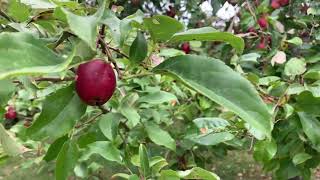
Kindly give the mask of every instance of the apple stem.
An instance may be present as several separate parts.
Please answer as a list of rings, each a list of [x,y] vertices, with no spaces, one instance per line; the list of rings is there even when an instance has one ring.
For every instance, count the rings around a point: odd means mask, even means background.
[[[111,111],[105,108],[105,107],[101,105],[102,106],[98,106],[100,110],[101,110],[103,114],[106,114],[110,112]]]

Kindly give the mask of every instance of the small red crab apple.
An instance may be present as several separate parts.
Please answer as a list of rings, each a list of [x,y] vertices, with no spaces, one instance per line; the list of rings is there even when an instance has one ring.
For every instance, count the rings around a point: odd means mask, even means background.
[[[258,49],[263,50],[266,48],[266,42],[264,37],[261,37],[260,41],[257,47]]]
[[[268,26],[268,22],[266,16],[263,16],[259,18],[258,21],[259,26],[263,29],[266,29]]]
[[[278,0],[281,6],[285,6],[289,4],[290,2],[290,0]]]
[[[181,50],[185,52],[187,54],[189,54],[191,50],[190,44],[187,42],[183,43],[181,46]]]
[[[279,0],[272,0],[271,3],[271,7],[274,9],[279,9],[280,7],[280,5]]]
[[[5,119],[9,120],[13,120],[17,118],[17,114],[14,107],[13,106],[9,106],[9,107],[6,113],[5,114]]]
[[[110,64],[101,59],[94,59],[86,63],[79,65],[76,75],[76,91],[79,96],[86,104],[94,106],[99,106],[105,104],[112,96],[115,90],[116,86],[116,77],[112,67]]]
[[[169,16],[173,18],[175,17],[176,13],[176,11],[174,7],[173,6],[169,6],[169,10],[166,12],[167,16]]]

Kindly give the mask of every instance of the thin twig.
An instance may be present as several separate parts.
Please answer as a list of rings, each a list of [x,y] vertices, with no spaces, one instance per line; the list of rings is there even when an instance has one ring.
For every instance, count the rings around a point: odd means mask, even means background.
[[[130,76],[126,76],[122,78],[125,79],[125,80],[134,78],[138,77],[151,76],[156,74],[153,73],[143,73],[139,74],[135,74]]]
[[[236,36],[243,38],[255,38],[259,37],[257,33],[253,32],[250,32],[246,33],[236,34]]]
[[[13,19],[8,16],[5,12],[0,9],[0,16],[4,17],[6,19],[11,22],[15,22]]]
[[[111,111],[107,109],[101,105],[102,106],[98,106],[98,108],[103,112],[101,113],[106,114],[110,112]]]
[[[107,55],[110,61],[111,61],[115,68],[118,74],[119,79],[122,79],[122,74],[119,67],[116,62],[112,57],[112,55],[108,46],[106,46],[106,49]]]
[[[72,81],[76,78],[72,77],[67,77],[62,79],[60,78],[55,78],[47,77],[43,77],[45,78],[40,78],[32,79],[37,82],[47,81],[56,83],[59,82]],[[14,80],[13,83],[21,83],[20,81],[16,80]]]
[[[87,121],[81,124],[75,126],[75,128],[79,128],[85,126],[83,125],[89,124],[93,122],[99,117],[104,114],[103,113],[102,111],[101,113],[100,113],[95,116],[94,116]]]
[[[257,18],[253,10],[252,11],[252,7],[249,1],[247,0],[246,1],[246,2],[248,9],[250,13],[253,17],[255,21],[256,22],[257,22]]]
[[[128,56],[120,51],[121,50],[110,46],[108,46],[109,48],[110,49],[125,57],[128,59],[129,59],[129,56]]]
[[[114,66],[118,74],[119,79],[123,78],[122,77],[120,69],[117,64],[115,60],[113,58],[109,48],[107,45],[104,41],[105,27],[105,25],[102,25],[99,31],[98,44],[100,44],[100,48],[101,48],[103,54],[105,54],[108,58],[109,62],[110,60],[111,62]]]

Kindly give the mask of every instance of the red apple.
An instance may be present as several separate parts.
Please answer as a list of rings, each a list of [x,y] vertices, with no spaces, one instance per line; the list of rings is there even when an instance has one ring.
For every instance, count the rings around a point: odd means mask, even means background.
[[[5,114],[5,119],[9,120],[13,120],[17,118],[17,114],[14,107],[13,106],[9,106],[9,107],[6,113]]]
[[[263,29],[266,29],[268,26],[268,22],[265,16],[263,16],[259,18],[258,21],[259,26]]]
[[[279,2],[281,6],[285,6],[289,4],[290,0],[279,0]]]
[[[257,47],[258,49],[262,49],[262,50],[266,48],[265,39],[264,37],[261,37],[260,41]]]
[[[116,86],[116,77],[112,67],[110,64],[101,59],[95,59],[80,65],[77,70],[76,87],[76,91],[79,96],[86,104],[94,106],[95,105],[102,105],[106,103],[112,96],[115,90]]]
[[[281,7],[280,6],[279,0],[272,0],[271,5],[271,6],[273,9],[277,9]]]
[[[188,42],[186,42],[181,45],[181,50],[182,50],[187,54],[189,54],[191,50],[190,45]]]
[[[272,44],[272,38],[269,34],[267,37],[267,42],[270,47]]]
[[[176,11],[174,7],[170,6],[169,5],[169,9],[166,13],[168,17],[169,16],[173,18],[175,17],[176,13]]]

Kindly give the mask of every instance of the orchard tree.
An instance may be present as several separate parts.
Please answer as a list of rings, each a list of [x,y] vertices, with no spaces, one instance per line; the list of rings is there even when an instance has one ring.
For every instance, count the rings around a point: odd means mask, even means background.
[[[144,0],[121,1],[103,0],[98,1],[11,0],[1,2],[0,11],[0,113],[2,120],[0,127],[1,157],[15,156],[28,157],[34,162],[55,162],[55,179],[64,180],[71,176],[87,179],[93,178],[101,167],[107,167],[112,174],[101,179],[205,179],[210,180],[221,179],[212,170],[215,163],[212,158],[227,156],[229,151],[253,150],[254,159],[263,165],[264,170],[272,172],[275,179],[287,179],[296,177],[311,178],[313,169],[317,167],[320,161],[320,123],[319,119],[320,93],[319,45],[320,37],[320,3],[306,0],[205,1],[185,0],[166,1]]]

